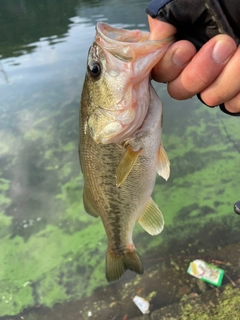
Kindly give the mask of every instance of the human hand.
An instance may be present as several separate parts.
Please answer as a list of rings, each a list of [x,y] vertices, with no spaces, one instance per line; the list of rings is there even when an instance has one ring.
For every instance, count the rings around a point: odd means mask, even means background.
[[[190,98],[199,93],[203,101],[209,106],[215,106],[224,103],[227,110],[233,113],[240,112],[240,48],[237,48],[235,41],[231,37],[221,34],[210,39],[196,54],[196,48],[191,42],[184,40],[177,41],[169,48],[163,57],[155,67],[152,72],[152,77],[155,81],[162,82],[168,82],[168,91],[171,96],[178,100],[182,100]],[[149,17],[149,25],[152,40],[164,38],[174,34],[177,30],[172,25]]]
[[[217,0],[200,0],[196,1],[188,0],[152,0],[146,11],[149,16],[149,23],[151,34],[151,39],[161,39],[175,34],[176,38],[176,42],[170,47],[164,56],[152,72],[152,77],[157,81],[164,82],[168,82],[168,91],[173,98],[181,100],[189,98],[196,94],[206,105],[213,106],[219,104],[222,111],[229,114],[240,116],[240,59],[240,50],[237,46],[240,42],[240,9],[236,5],[236,0],[222,0],[221,3]]]

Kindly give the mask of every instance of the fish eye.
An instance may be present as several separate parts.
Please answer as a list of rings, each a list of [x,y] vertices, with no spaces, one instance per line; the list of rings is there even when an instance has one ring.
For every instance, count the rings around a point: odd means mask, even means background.
[[[102,70],[100,63],[96,61],[92,61],[88,66],[89,72],[92,77],[97,78],[101,73],[101,68]]]

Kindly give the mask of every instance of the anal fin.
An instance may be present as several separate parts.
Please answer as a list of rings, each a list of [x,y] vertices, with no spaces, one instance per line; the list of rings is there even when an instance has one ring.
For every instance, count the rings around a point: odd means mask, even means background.
[[[170,163],[166,152],[164,148],[162,142],[159,147],[158,153],[157,166],[157,173],[161,176],[167,181],[170,175]]]
[[[142,214],[138,220],[138,222],[142,227],[145,231],[146,231],[151,235],[156,235],[162,232],[162,231],[164,227],[164,219],[162,214],[156,203],[154,202],[152,198],[149,198],[149,199],[144,209]]]
[[[131,171],[137,160],[140,153],[142,149],[138,150],[139,151],[134,151],[131,146],[128,146],[128,147],[124,155],[120,161],[117,170],[117,179],[116,184],[118,188],[123,182],[124,182]]]

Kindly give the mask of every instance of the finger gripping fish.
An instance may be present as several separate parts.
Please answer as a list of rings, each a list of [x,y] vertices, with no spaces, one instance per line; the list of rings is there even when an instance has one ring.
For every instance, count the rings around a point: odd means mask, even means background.
[[[157,235],[162,231],[164,224],[162,213],[151,197],[156,178],[156,172],[167,180],[170,173],[170,164],[161,140],[162,124],[162,105],[150,82],[150,72],[154,65],[158,62],[170,43],[171,39],[160,41],[149,40],[150,33],[137,30],[127,30],[115,28],[101,22],[96,25],[96,35],[93,43],[89,50],[86,75],[81,98],[79,155],[84,179],[83,201],[86,212],[95,217],[101,217],[108,239],[108,247],[106,257],[106,277],[109,282],[118,280],[128,268],[139,274],[143,274],[143,267],[142,262],[132,240],[132,233],[136,220],[150,235]]]

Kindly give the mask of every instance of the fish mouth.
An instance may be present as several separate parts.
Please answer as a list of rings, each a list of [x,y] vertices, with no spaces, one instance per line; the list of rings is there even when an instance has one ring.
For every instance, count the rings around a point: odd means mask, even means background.
[[[104,73],[104,79],[98,86],[102,85],[106,90],[109,98],[94,102],[93,111],[88,120],[88,124],[91,136],[95,142],[104,144],[113,143],[121,144],[127,139],[131,138],[132,134],[141,127],[148,113],[150,102],[149,88],[151,70],[165,52],[168,46],[172,43],[172,39],[156,40],[149,40],[150,33],[137,30],[128,30],[115,28],[103,22],[98,22],[96,26],[96,34],[94,46],[99,47],[99,52],[93,50],[96,55],[101,51],[104,61],[103,65]],[[102,88],[99,92],[103,92]]]
[[[136,29],[132,30],[122,29],[113,27],[103,22],[98,22],[96,26],[96,37],[95,39],[96,43],[106,50],[119,59],[123,61],[128,62],[135,60],[139,53],[147,55],[159,50],[165,51],[169,45],[173,43],[175,37],[171,37],[159,40],[150,40],[150,32],[142,31]],[[119,52],[119,42],[122,48]],[[160,59],[159,52],[155,54],[158,54]],[[162,49],[165,47],[165,50]]]
[[[150,32],[145,32],[138,30],[131,30],[116,28],[109,25],[103,22],[98,22],[96,26],[96,30],[100,37],[105,40],[112,43],[112,45],[115,41],[116,43],[123,42],[129,43],[140,42],[148,40],[150,36]]]

